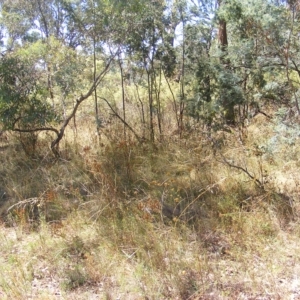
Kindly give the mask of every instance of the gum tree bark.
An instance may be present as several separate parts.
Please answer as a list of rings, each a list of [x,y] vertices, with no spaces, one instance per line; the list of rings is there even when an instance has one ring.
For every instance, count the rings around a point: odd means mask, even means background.
[[[218,29],[218,37],[220,48],[222,52],[220,59],[221,63],[223,64],[225,68],[229,68],[230,64],[230,61],[226,57],[228,49],[227,27],[227,23],[226,20],[221,17],[219,20]],[[233,99],[229,99],[225,96],[220,96],[223,98],[222,101],[223,106],[225,111],[224,116],[226,124],[231,125],[235,123],[234,102],[230,101]],[[223,5],[225,4],[224,0],[218,0],[218,4],[219,8]]]

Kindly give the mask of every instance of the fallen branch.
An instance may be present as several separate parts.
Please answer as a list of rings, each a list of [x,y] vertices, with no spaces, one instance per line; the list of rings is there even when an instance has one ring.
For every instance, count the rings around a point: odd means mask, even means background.
[[[264,190],[264,184],[258,179],[254,176],[250,174],[250,173],[247,169],[240,166],[234,164],[230,162],[221,154],[220,154],[222,158],[222,161],[218,161],[222,163],[223,163],[232,168],[234,168],[243,171],[247,176],[253,180],[258,187]]]

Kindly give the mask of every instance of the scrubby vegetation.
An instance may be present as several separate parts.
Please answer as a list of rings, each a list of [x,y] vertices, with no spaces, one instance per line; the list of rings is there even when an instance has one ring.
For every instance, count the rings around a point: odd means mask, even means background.
[[[289,1],[129,1],[18,1],[2,0],[1,5],[2,55],[0,59],[0,244],[0,299],[296,299],[300,297],[299,240],[299,158],[300,152],[298,95],[299,91],[298,28],[299,8],[297,2]]]
[[[113,299],[118,297],[132,299],[228,299],[243,297],[256,300],[263,296],[267,299],[282,298],[298,295],[297,266],[299,260],[298,245],[299,227],[298,223],[297,160],[297,144],[281,153],[257,152],[257,130],[264,131],[260,142],[267,144],[270,139],[269,134],[274,138],[273,124],[262,116],[254,119],[248,129],[248,137],[241,143],[238,130],[212,134],[208,139],[202,131],[194,131],[186,138],[176,138],[172,135],[154,148],[151,144],[123,141],[121,132],[118,142],[110,142],[103,137],[100,141],[87,139],[87,121],[82,122],[78,120],[77,137],[74,142],[72,131],[68,132],[62,157],[56,161],[50,150],[41,157],[33,159],[24,154],[14,136],[8,136],[9,145],[1,150],[2,213],[1,244],[1,294],[4,299],[57,299]],[[225,145],[214,154],[211,148],[213,139],[222,141]],[[35,150],[46,151],[42,145]],[[110,125],[112,131],[117,124]],[[284,147],[279,141],[277,147]]]

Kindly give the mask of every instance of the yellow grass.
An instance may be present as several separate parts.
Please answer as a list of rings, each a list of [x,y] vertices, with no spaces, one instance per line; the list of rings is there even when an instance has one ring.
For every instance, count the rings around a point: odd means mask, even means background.
[[[116,122],[103,129],[100,141],[94,134],[93,123],[88,119],[78,121],[77,134],[71,126],[61,147],[63,157],[56,162],[51,155],[46,137],[40,139],[39,156],[33,159],[26,157],[12,137],[8,147],[1,150],[0,187],[3,203],[1,207],[2,223],[0,230],[0,299],[7,299],[295,299],[300,296],[299,242],[298,205],[295,187],[288,181],[281,184],[286,187],[284,196],[276,180],[285,170],[294,181],[297,162],[291,159],[289,164],[279,155],[274,165],[274,156],[258,152],[257,143],[261,144],[271,136],[270,124],[255,120],[248,129],[248,136],[240,140],[240,134],[236,128],[229,132],[217,132],[209,139],[200,129],[189,134],[188,138],[179,139],[170,134],[154,147],[146,143],[138,145],[128,132],[125,141],[121,125]],[[266,134],[256,140],[256,125]],[[257,188],[257,180],[264,185]],[[249,177],[243,169],[248,171],[253,178]],[[297,154],[297,144],[292,150]]]

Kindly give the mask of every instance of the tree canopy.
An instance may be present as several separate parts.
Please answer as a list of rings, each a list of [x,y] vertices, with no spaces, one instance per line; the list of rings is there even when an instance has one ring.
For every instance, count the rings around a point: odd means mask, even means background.
[[[148,139],[153,142],[164,135],[164,112],[168,107],[162,93],[169,93],[174,112],[174,118],[180,132],[193,120],[210,126],[235,125],[249,118],[266,102],[281,103],[293,108],[296,114],[300,113],[298,101],[299,93],[300,60],[299,53],[299,6],[297,1],[229,0],[131,0],[127,1],[109,0],[43,0],[25,1],[0,0],[1,12],[0,107],[0,120],[3,128],[23,132],[49,130],[57,135],[52,145],[57,147],[66,127],[83,101],[93,98],[98,129],[101,124],[101,114],[98,109],[106,103],[124,126],[124,131],[129,129],[139,140]],[[140,120],[143,129],[136,128],[126,117],[126,96],[132,88],[136,90],[137,100],[134,105],[140,110]],[[115,82],[122,91],[122,114],[116,110],[116,99],[108,99],[108,91],[116,88]],[[106,76],[113,76],[114,85],[108,88],[110,81],[106,81]],[[141,89],[146,97],[141,97]]]

